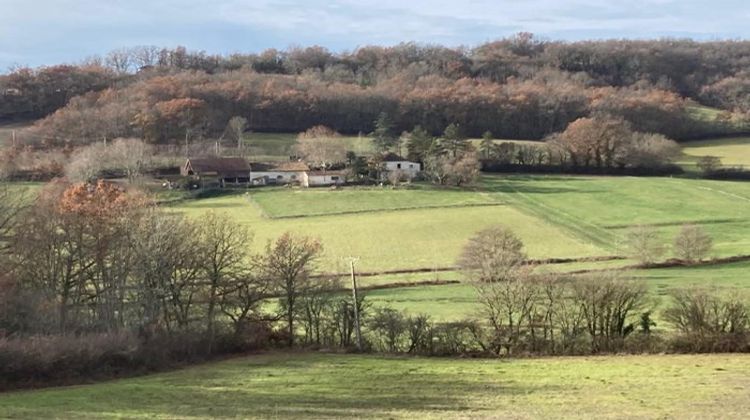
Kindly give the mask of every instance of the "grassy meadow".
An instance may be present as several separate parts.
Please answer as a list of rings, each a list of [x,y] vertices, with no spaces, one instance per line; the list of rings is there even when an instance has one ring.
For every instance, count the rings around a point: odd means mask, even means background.
[[[736,355],[567,357],[503,361],[496,360],[421,358],[374,356],[306,354],[289,353],[253,356],[199,366],[179,371],[93,385],[0,394],[0,418],[142,418],[161,419],[184,418],[574,418],[621,418],[625,412],[631,418],[743,418],[750,409],[747,390],[750,385],[750,355]]]
[[[683,153],[688,157],[687,161],[691,161],[694,165],[698,158],[704,156],[715,156],[721,159],[722,164],[729,166],[743,166],[750,167],[750,137],[732,137],[726,138],[687,142],[683,144]]]
[[[443,189],[425,185],[395,189],[387,187],[347,187],[336,190],[320,189],[278,188],[255,189],[232,195],[183,202],[172,209],[197,218],[209,211],[226,212],[255,232],[255,245],[259,250],[269,240],[288,230],[320,237],[326,247],[325,269],[334,269],[343,256],[360,256],[362,269],[366,271],[446,267],[453,264],[463,245],[472,234],[486,226],[500,224],[511,226],[524,241],[530,258],[585,257],[622,254],[623,239],[629,227],[641,224],[654,226],[662,235],[665,245],[669,245],[683,223],[702,225],[714,237],[714,255],[723,257],[747,253],[750,248],[750,183],[713,181],[678,178],[592,177],[523,175],[488,175],[472,190]]]
[[[465,241],[478,230],[491,225],[502,224],[513,226],[518,235],[526,242],[529,255],[533,258],[568,257],[603,255],[604,251],[598,247],[569,236],[565,231],[510,206],[483,199],[479,192],[470,200],[490,205],[462,205],[469,197],[457,192],[452,200],[428,193],[416,195],[415,201],[394,198],[391,203],[409,205],[409,209],[393,210],[390,203],[370,200],[379,195],[378,191],[351,189],[333,191],[312,189],[308,190],[279,188],[271,190],[258,190],[259,200],[255,199],[255,192],[184,202],[172,208],[194,218],[209,211],[224,212],[250,228],[255,234],[254,245],[259,252],[266,243],[286,231],[319,237],[325,246],[323,269],[339,271],[344,257],[355,256],[360,258],[359,268],[365,271],[446,267],[453,265]],[[308,208],[312,216],[288,218],[268,218],[267,214],[298,214],[294,208],[286,209],[283,203],[297,198],[312,203]],[[340,210],[328,201],[330,196],[335,204],[339,193],[345,202],[367,209],[359,213],[339,214]],[[332,208],[335,214],[320,213]],[[397,197],[402,192],[394,191]]]

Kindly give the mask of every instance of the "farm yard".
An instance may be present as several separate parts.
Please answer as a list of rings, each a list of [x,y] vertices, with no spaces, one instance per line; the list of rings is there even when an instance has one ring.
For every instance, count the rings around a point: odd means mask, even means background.
[[[162,374],[99,384],[26,392],[0,394],[0,418],[156,418],[456,418],[621,418],[625,412],[628,418],[742,418],[750,409],[747,390],[750,385],[750,355],[644,356],[613,356],[516,360],[512,361],[283,353],[272,355],[258,355]]]

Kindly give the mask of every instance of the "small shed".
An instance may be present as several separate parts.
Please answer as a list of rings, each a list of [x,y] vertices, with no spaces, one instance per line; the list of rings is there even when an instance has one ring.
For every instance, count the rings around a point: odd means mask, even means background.
[[[411,177],[415,176],[421,171],[421,167],[420,163],[411,161],[403,157],[392,152],[388,152],[381,157],[383,168],[386,173],[398,170]]]
[[[235,185],[248,184],[250,181],[251,166],[244,158],[236,157],[202,157],[200,158],[188,158],[185,163],[181,168],[181,175],[187,177],[191,177],[202,182],[218,182],[222,187],[228,184]]]

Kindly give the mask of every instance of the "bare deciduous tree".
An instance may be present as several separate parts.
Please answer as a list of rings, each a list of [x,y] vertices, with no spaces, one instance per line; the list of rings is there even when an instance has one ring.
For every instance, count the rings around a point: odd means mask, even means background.
[[[311,166],[318,168],[327,168],[336,163],[344,162],[346,159],[346,148],[343,140],[338,133],[328,127],[320,126],[315,126],[298,135],[295,151]]]
[[[277,289],[282,293],[281,304],[287,326],[288,339],[290,347],[294,345],[295,323],[297,312],[297,303],[301,296],[308,292],[312,286],[310,275],[323,249],[319,240],[308,237],[294,235],[290,233],[285,233],[274,242],[267,245],[265,253],[261,258],[261,264],[264,276],[272,280]]]
[[[248,126],[248,122],[246,118],[239,116],[233,116],[228,122],[226,131],[227,130],[232,137],[232,139],[236,141],[237,145],[237,149],[238,153],[241,153],[242,147],[243,135]]]
[[[144,171],[150,168],[154,153],[154,148],[139,139],[124,139],[115,139],[106,151],[106,155],[101,158],[108,159],[110,167],[124,170],[126,176],[131,184],[142,175]]]
[[[648,226],[640,225],[629,230],[626,236],[625,241],[626,248],[629,255],[636,259],[642,264],[649,264],[655,262],[664,255],[665,248],[661,238],[657,230]]]
[[[694,263],[699,261],[707,256],[713,247],[713,240],[703,228],[697,225],[689,224],[685,224],[681,229],[674,241],[674,252],[676,257],[687,262]]]
[[[697,163],[698,168],[705,174],[709,174],[716,171],[722,166],[721,159],[716,156],[702,156]]]
[[[108,165],[107,159],[103,158],[107,156],[107,146],[101,143],[95,143],[90,145],[77,149],[73,154],[69,163],[65,168],[65,174],[69,181],[74,182],[89,182],[94,180],[100,175],[103,170],[107,169]]]
[[[471,279],[483,282],[495,282],[507,280],[511,275],[524,261],[526,257],[523,251],[523,243],[509,228],[502,226],[492,226],[476,233],[465,246],[458,261],[458,265]]]
[[[203,247],[201,257],[203,261],[203,274],[208,284],[206,292],[207,303],[206,316],[206,326],[210,341],[215,337],[217,308],[221,299],[221,291],[227,284],[234,283],[246,276],[246,263],[248,259],[247,252],[252,236],[248,230],[234,222],[228,216],[210,213],[201,220],[199,237]]]
[[[590,275],[579,279],[573,284],[573,299],[581,309],[587,330],[591,339],[591,352],[608,351],[615,351],[621,348],[624,340],[635,328],[635,324],[630,321],[644,309],[648,303],[648,289],[642,282],[621,278],[614,273],[602,273],[594,275]]]

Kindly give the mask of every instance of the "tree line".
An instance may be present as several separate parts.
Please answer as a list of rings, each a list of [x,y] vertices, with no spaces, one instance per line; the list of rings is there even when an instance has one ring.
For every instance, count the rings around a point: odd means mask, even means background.
[[[321,123],[343,133],[370,132],[380,111],[390,114],[400,131],[419,125],[436,135],[452,121],[461,124],[469,135],[476,138],[488,130],[503,138],[538,139],[560,130],[578,118],[605,111],[628,120],[638,131],[659,133],[678,140],[739,130],[748,108],[744,62],[750,51],[748,42],[694,42],[685,40],[560,42],[540,40],[529,34],[519,35],[469,49],[403,44],[392,47],[365,47],[337,54],[320,47],[294,48],[285,51],[269,50],[259,54],[237,54],[223,57],[188,51],[184,48],[166,49],[144,46],[114,51],[102,58],[92,58],[79,65],[61,65],[36,69],[20,68],[0,77],[0,119],[41,118],[59,109],[60,113],[42,123],[36,138],[60,143],[88,142],[105,137],[140,137],[156,143],[183,138],[188,127],[194,135],[216,135],[233,115],[248,118],[248,130],[299,132]],[[714,116],[697,116],[692,106],[698,102],[726,111]]]

